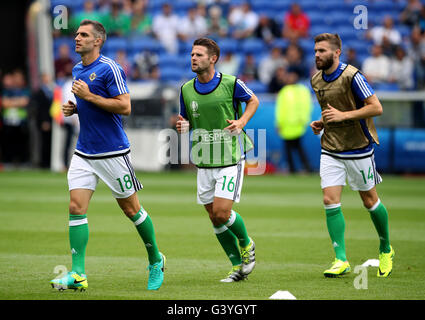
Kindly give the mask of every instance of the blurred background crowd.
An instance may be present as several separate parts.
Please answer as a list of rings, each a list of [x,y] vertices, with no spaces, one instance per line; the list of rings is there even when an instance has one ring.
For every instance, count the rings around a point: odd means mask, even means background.
[[[194,39],[205,36],[215,39],[221,47],[221,56],[216,70],[238,76],[257,94],[276,94],[285,86],[294,82],[292,74],[296,73],[297,81],[309,87],[309,79],[316,70],[314,65],[313,36],[323,32],[336,32],[341,36],[343,46],[342,61],[354,65],[362,71],[375,90],[390,91],[423,90],[425,86],[425,5],[419,0],[372,0],[368,1],[332,0],[323,1],[311,0],[250,0],[173,0],[51,0],[51,18],[55,19],[54,8],[60,4],[68,9],[67,29],[52,29],[55,78],[53,83],[47,75],[43,75],[39,88],[30,91],[25,69],[9,70],[1,74],[1,121],[2,143],[0,162],[27,164],[31,162],[29,151],[29,126],[36,128],[40,135],[39,154],[36,165],[45,168],[50,167],[52,113],[50,108],[54,99],[54,83],[63,85],[69,80],[73,66],[80,60],[74,51],[74,33],[83,19],[91,19],[99,21],[106,27],[108,38],[102,50],[103,54],[117,61],[125,71],[128,81],[140,83],[155,82],[171,84],[177,87],[194,76],[190,68],[190,51]],[[367,10],[366,23],[367,28],[355,28],[354,23],[356,16],[353,10],[356,5],[364,5]],[[420,104],[417,119],[418,126],[423,126],[423,108]]]
[[[308,79],[314,70],[314,62],[312,38],[322,32],[338,32],[343,40],[343,60],[361,69],[371,83],[379,89],[400,90],[422,89],[424,85],[425,45],[425,8],[419,0],[398,1],[388,0],[363,1],[333,0],[322,2],[311,0],[296,1],[288,0],[254,0],[248,1],[232,0],[179,0],[173,1],[153,0],[53,0],[51,5],[64,4],[69,10],[68,29],[54,30],[56,78],[65,77],[79,57],[73,53],[73,34],[82,19],[94,19],[103,23],[108,33],[108,39],[103,50],[104,54],[117,60],[125,70],[130,80],[139,81],[147,80],[176,81],[192,77],[190,70],[190,50],[194,39],[205,36],[215,39],[221,47],[222,56],[217,67],[220,71],[234,74],[253,85],[256,92],[261,93],[267,92],[276,93],[285,83],[285,72],[289,67],[296,68],[302,79]],[[354,5],[363,4],[367,7],[367,29],[357,29],[352,26],[356,16],[353,12]]]

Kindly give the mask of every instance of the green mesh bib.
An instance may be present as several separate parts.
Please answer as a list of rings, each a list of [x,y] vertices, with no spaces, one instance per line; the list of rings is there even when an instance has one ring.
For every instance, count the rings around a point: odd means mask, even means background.
[[[190,80],[182,86],[182,95],[186,109],[187,116],[193,130],[192,135],[192,149],[191,153],[192,161],[197,167],[223,167],[233,165],[239,162],[241,158],[245,153],[253,148],[253,143],[244,131],[237,135],[231,135],[222,129],[230,125],[226,119],[233,120],[238,119],[242,114],[242,108],[241,103],[234,100],[234,93],[236,81],[236,76],[221,74],[220,81],[216,88],[207,94],[202,94],[196,91],[195,86],[195,79]]]

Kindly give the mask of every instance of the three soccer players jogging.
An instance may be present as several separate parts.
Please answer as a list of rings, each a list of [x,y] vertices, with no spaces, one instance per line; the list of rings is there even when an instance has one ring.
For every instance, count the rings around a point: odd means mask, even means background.
[[[259,102],[254,93],[240,80],[234,76],[220,73],[215,70],[215,63],[219,60],[220,48],[213,40],[206,38],[201,38],[194,41],[191,54],[191,68],[198,76],[182,85],[180,98],[181,110],[176,127],[179,132],[187,132],[190,126],[193,130],[192,160],[198,168],[197,175],[197,201],[204,206],[209,215],[217,238],[231,262],[232,268],[227,277],[220,281],[225,282],[233,282],[245,279],[255,266],[255,245],[253,240],[249,237],[242,217],[232,209],[234,202],[239,202],[243,179],[244,167],[244,154],[252,147],[252,143],[243,130],[244,127],[257,110]],[[246,111],[242,112],[241,101],[246,102]]]
[[[319,71],[312,77],[311,84],[322,110],[321,120],[313,121],[310,125],[315,135],[323,131],[321,142],[322,149],[320,161],[320,173],[327,226],[336,257],[330,269],[324,271],[325,277],[335,277],[351,271],[346,255],[344,234],[345,228],[345,222],[341,207],[341,193],[347,179],[352,190],[358,191],[365,207],[369,213],[380,239],[378,277],[388,277],[392,270],[392,259],[394,255],[394,251],[390,244],[387,210],[380,200],[375,187],[382,180],[375,167],[374,154],[374,145],[379,143],[377,134],[372,117],[382,115],[382,107],[377,97],[365,78],[355,67],[340,62],[341,46],[341,40],[338,34],[323,33],[315,37],[315,56],[316,66]]]
[[[68,289],[81,290],[87,288],[88,284],[85,272],[85,254],[89,235],[88,222],[86,214],[90,200],[96,188],[99,178],[107,184],[123,212],[134,224],[145,245],[149,260],[149,269],[148,290],[157,290],[163,284],[165,258],[158,250],[152,221],[145,209],[139,203],[137,192],[143,187],[136,177],[130,161],[130,145],[122,125],[121,115],[129,115],[131,111],[131,103],[124,70],[115,62],[99,53],[106,39],[105,29],[98,21],[83,20],[76,33],[75,42],[75,51],[81,55],[81,62],[74,67],[72,72],[74,81],[72,89],[77,101],[76,105],[70,101],[62,106],[64,115],[69,116],[78,112],[80,124],[80,131],[77,144],[68,173],[68,181],[70,193],[69,216],[69,235],[72,257],[72,271],[62,278],[52,280],[50,285],[59,290]]]

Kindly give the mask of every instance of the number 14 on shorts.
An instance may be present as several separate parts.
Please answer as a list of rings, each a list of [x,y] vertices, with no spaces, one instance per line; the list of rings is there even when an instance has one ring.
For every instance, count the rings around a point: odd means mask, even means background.
[[[367,184],[367,180],[372,180],[374,179],[374,175],[371,167],[369,167],[368,172],[366,177],[366,175],[364,171],[365,170],[360,170],[361,173],[363,178],[364,183]]]

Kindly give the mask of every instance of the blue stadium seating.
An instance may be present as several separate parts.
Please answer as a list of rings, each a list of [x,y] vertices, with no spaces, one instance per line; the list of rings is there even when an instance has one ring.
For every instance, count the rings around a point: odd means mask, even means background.
[[[144,50],[158,53],[164,50],[162,46],[159,42],[159,41],[153,38],[144,36],[134,36],[129,39],[128,48],[131,54],[134,54]]]
[[[160,69],[160,80],[167,82],[172,81],[177,81],[181,80],[185,72],[182,68],[174,67],[167,67]]]
[[[261,39],[253,38],[248,38],[250,39],[243,40],[241,43],[241,51],[246,54],[249,53],[258,53],[267,50],[267,48],[265,44]]]
[[[239,45],[238,41],[232,38],[220,38],[222,39],[218,39],[217,43],[219,46],[221,51],[224,52],[234,52],[238,51],[239,47]]]
[[[374,89],[377,91],[399,91],[400,89],[399,85],[396,83],[381,83],[379,84],[375,83],[374,85]]]
[[[182,57],[178,55],[166,53],[164,53],[159,55],[159,65],[160,69],[164,68],[173,67],[180,67],[182,63]]]
[[[107,52],[114,52],[122,50],[123,51],[127,52],[128,48],[128,39],[121,37],[109,37],[105,43],[103,49]]]
[[[288,39],[280,38],[278,39],[276,39],[272,42],[271,47],[277,47],[283,50],[287,48],[289,44],[289,40]]]
[[[245,84],[256,94],[267,93],[268,91],[268,87],[261,82],[259,81],[250,81]]]
[[[320,1],[316,0],[247,0],[251,4],[253,9],[258,13],[265,14],[276,21],[281,28],[284,18],[292,3],[297,2],[308,15],[311,23],[310,36],[306,39],[299,39],[299,45],[305,53],[306,64],[310,65],[314,64],[313,53],[314,42],[313,37],[319,33],[328,32],[338,32],[342,39],[344,50],[350,47],[356,48],[358,59],[362,62],[370,53],[371,42],[365,39],[366,30],[357,30],[353,24],[356,14],[352,11],[356,5],[365,5],[368,10],[368,28],[381,23],[384,16],[389,15],[393,17],[397,28],[405,39],[410,35],[410,28],[399,23],[398,18],[401,11],[407,4],[406,0],[395,1],[391,0],[353,0],[349,1],[339,0]],[[142,36],[132,36],[128,38],[116,37],[109,37],[102,51],[107,55],[114,56],[116,51],[125,50],[132,61],[134,55],[144,50],[148,50],[159,54],[159,61],[161,73],[161,79],[168,81],[177,81],[183,78],[191,78],[193,74],[190,69],[190,55],[193,41],[179,41],[179,51],[177,55],[169,55],[158,41],[152,37]],[[270,46],[259,39],[253,38],[245,40],[236,40],[232,38],[216,39],[223,54],[227,52],[239,53],[243,55],[250,53],[254,54],[257,62],[268,53],[271,47],[275,46],[285,49],[290,41],[286,39],[276,39]],[[160,12],[163,3],[170,3],[178,15],[186,14],[187,10],[196,4],[196,0],[156,0],[148,2],[148,11],[152,16]],[[51,10],[57,5],[64,5],[70,9],[71,14],[83,9],[84,0],[51,0]],[[77,57],[73,51],[74,41],[72,36],[54,39],[54,53],[57,58],[58,48],[63,43],[67,43],[71,47],[72,56]],[[259,83],[253,83],[254,91],[261,92],[267,89]],[[230,6],[241,4],[246,0],[231,0]],[[395,90],[395,86],[387,86],[384,90]]]

